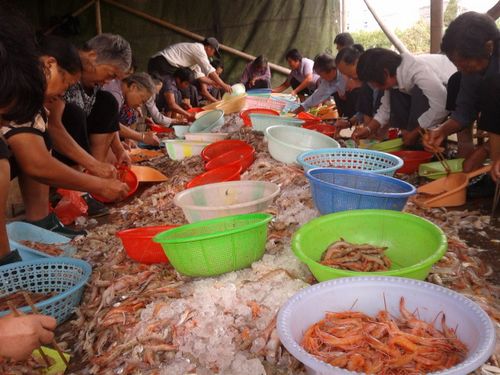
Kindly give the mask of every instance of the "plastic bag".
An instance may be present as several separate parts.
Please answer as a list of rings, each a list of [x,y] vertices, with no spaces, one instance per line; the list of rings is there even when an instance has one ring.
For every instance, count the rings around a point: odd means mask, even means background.
[[[77,217],[84,216],[86,215],[88,209],[88,205],[81,195],[85,194],[81,192],[63,189],[58,189],[57,191],[63,198],[59,201],[54,210],[55,213],[59,219],[64,225],[68,225],[74,222]]]

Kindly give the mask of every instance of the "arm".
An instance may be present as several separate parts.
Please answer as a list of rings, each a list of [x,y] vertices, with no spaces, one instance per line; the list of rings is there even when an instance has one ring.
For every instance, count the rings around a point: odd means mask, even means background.
[[[128,191],[128,187],[124,184],[117,180],[105,179],[80,172],[73,169],[60,162],[51,156],[47,149],[41,136],[31,133],[19,133],[8,138],[8,143],[22,171],[36,180],[41,183],[53,186],[74,190],[98,194],[114,200],[124,197]]]
[[[166,92],[164,93],[168,108],[173,112],[178,113],[184,116],[189,119],[189,120],[194,121],[195,118],[193,114],[190,113],[185,110],[179,105],[176,102],[174,94],[170,92]]]
[[[162,114],[158,109],[154,100],[154,97],[151,97],[146,103],[146,108],[149,114],[152,118],[155,123],[162,125],[167,126],[167,127],[171,125],[173,121],[172,119]]]
[[[219,101],[214,97],[212,96],[208,89],[208,85],[202,82],[200,82],[200,92],[202,96],[212,103]]]
[[[290,88],[290,83],[287,78],[287,80],[286,81],[281,84],[281,85],[277,87],[272,90],[273,93],[280,93],[287,89],[289,86]]]
[[[486,12],[486,14],[490,16],[493,20],[497,20],[500,16],[500,1],[498,1],[495,5]]]
[[[317,105],[321,103],[329,97],[334,93],[338,91],[337,85],[331,85],[328,81],[322,80],[318,87],[314,92],[307,100],[303,102],[301,106],[304,110],[308,110],[308,109]]]
[[[105,178],[111,178],[116,176],[116,169],[111,165],[107,163],[103,163],[97,160],[80,146],[69,134],[62,123],[62,112],[63,114],[65,104],[63,100],[59,99],[55,99],[50,103],[46,103],[47,108],[50,110],[48,125],[47,129],[55,150],[69,158],[86,169],[94,175]]]
[[[309,83],[311,82],[313,78],[313,74],[311,73],[310,72],[304,79],[294,90],[291,91],[292,95],[295,95],[300,92],[304,89],[308,87]]]
[[[119,137],[119,132],[115,132],[115,134],[111,143],[111,150],[115,156],[117,160],[117,164],[120,165],[125,165],[130,166],[132,162],[129,154],[125,149]]]
[[[231,86],[230,86],[223,81],[222,80],[214,70],[213,72],[209,73],[208,76],[210,78],[219,86],[226,92],[232,92]]]
[[[492,166],[491,175],[493,179],[497,184],[500,183],[500,134],[490,133],[490,143],[491,153],[490,157],[492,161]]]
[[[142,142],[149,145],[155,146],[159,146],[159,141],[158,137],[153,133],[155,132],[150,132],[140,133],[120,123],[120,129],[119,133],[122,138],[131,139],[137,142]]]
[[[250,81],[252,77],[250,76],[249,71],[249,67],[250,66],[246,65],[244,70],[240,79],[240,83],[241,83],[245,85]]]

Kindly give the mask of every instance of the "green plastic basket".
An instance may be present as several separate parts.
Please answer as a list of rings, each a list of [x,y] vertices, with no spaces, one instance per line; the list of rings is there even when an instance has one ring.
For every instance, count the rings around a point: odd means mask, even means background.
[[[159,234],[154,237],[152,241],[160,243],[171,263],[178,272],[190,276],[212,276],[241,269],[249,266],[263,256],[267,239],[267,223],[272,219],[272,215],[260,213],[231,216],[202,221],[182,226]]]
[[[403,142],[402,138],[396,138],[394,139],[378,143],[371,145],[367,148],[378,151],[387,152],[400,151],[403,147]]]
[[[428,178],[434,180],[443,177],[447,176],[447,172],[441,162],[437,161],[438,162],[433,162],[421,164],[418,171],[419,176]],[[450,168],[451,173],[455,173],[462,172],[462,170],[464,159],[460,158],[458,159],[451,159],[446,161]]]
[[[429,221],[411,214],[387,210],[353,210],[323,216],[313,220],[301,227],[294,235],[292,241],[292,249],[297,257],[305,263],[318,281],[324,281],[341,277],[377,275],[383,275],[404,277],[422,280],[426,278],[433,264],[440,260],[447,249],[447,238],[441,229]],[[377,246],[389,247],[385,253],[392,261],[391,270],[382,272],[357,272],[332,268],[318,263],[323,253],[331,243],[341,239],[356,244],[367,243]]]

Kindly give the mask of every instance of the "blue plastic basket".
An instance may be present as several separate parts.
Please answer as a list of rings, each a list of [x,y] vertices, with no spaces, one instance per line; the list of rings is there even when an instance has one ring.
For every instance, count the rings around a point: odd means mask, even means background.
[[[309,169],[306,174],[310,184],[313,199],[316,207],[322,215],[340,211],[360,209],[384,209],[401,211],[404,207],[409,197],[415,194],[416,190],[414,186],[410,184],[392,177],[382,175],[364,171],[328,168]]]
[[[53,316],[59,324],[68,319],[80,302],[84,287],[91,274],[91,266],[86,262],[77,259],[61,257],[49,258],[25,262],[14,263],[0,267],[0,297],[2,297],[20,290],[37,293],[42,293],[57,292],[57,295],[48,299],[35,304],[42,314]],[[24,312],[31,312],[30,307],[26,306],[19,309]],[[0,311],[0,316],[8,314],[10,310]]]
[[[297,162],[307,171],[314,168],[332,168],[351,169],[368,171],[389,176],[393,176],[398,169],[402,167],[404,163],[402,159],[394,155],[383,152],[369,150],[350,148],[333,148],[329,149],[320,149],[301,153],[297,158]]]

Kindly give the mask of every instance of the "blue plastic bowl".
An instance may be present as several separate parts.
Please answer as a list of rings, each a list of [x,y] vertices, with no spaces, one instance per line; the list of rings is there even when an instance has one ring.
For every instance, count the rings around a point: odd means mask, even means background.
[[[315,168],[337,168],[361,170],[389,176],[393,176],[398,169],[402,167],[404,163],[402,159],[394,155],[383,152],[362,149],[348,148],[334,148],[330,149],[321,149],[304,152],[297,157],[297,162],[303,167],[305,171]]]
[[[322,215],[340,211],[360,209],[384,209],[401,211],[404,207],[409,197],[415,194],[416,190],[414,186],[408,183],[392,177],[358,170],[353,170],[329,168],[319,168],[308,170],[306,174],[310,184],[313,200],[316,207]]]

